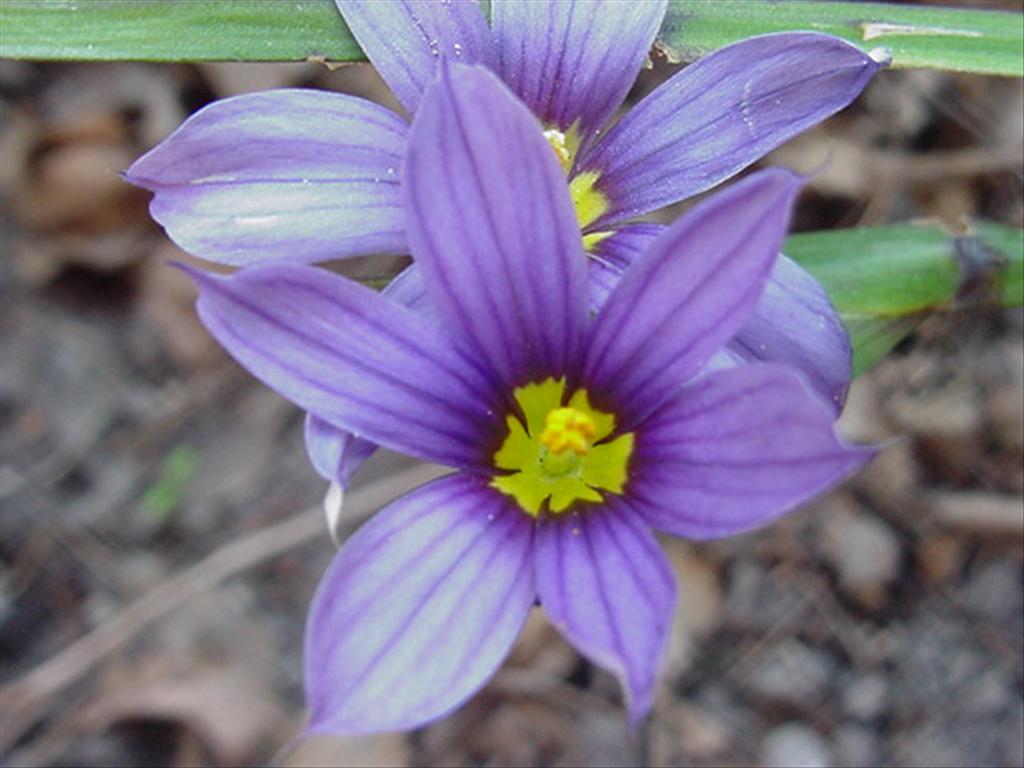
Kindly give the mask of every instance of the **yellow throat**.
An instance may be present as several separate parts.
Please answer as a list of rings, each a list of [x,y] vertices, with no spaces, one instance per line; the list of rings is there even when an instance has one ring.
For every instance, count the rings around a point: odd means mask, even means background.
[[[508,435],[494,457],[495,469],[510,472],[496,475],[490,484],[503,493],[513,497],[524,512],[536,518],[543,509],[552,514],[566,512],[577,502],[602,502],[604,492],[621,493],[627,479],[629,458],[633,449],[634,437],[632,433],[621,435],[607,442],[601,442],[615,431],[615,417],[591,407],[586,390],[577,390],[565,403],[566,380],[550,378],[515,389],[514,396],[525,417],[525,424],[515,415],[507,416]]]

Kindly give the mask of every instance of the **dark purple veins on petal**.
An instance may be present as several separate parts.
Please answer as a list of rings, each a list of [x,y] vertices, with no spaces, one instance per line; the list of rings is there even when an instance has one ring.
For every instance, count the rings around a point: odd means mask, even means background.
[[[365,287],[322,270],[289,264],[249,269],[227,278],[193,273],[200,286],[199,315],[210,331],[244,367],[277,391],[311,413],[362,438],[414,456],[458,467],[479,468],[491,466],[483,451],[497,425],[495,410],[498,395],[467,356],[433,323]]]

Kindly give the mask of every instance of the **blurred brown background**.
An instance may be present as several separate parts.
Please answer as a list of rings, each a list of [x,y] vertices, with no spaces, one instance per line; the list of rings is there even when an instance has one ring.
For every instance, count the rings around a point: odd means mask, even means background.
[[[311,86],[387,98],[378,79],[363,65],[329,71],[320,65],[44,65],[0,62],[2,233],[0,267],[0,564],[0,744],[5,765],[242,765],[267,761],[302,729],[301,637],[307,604],[333,549],[317,510],[325,487],[306,463],[298,411],[250,379],[216,348],[193,317],[191,285],[166,261],[187,259],[146,216],[146,195],[123,183],[117,173],[212,98],[283,85]],[[1020,765],[1024,760],[1022,553],[1024,523],[1024,313],[972,305],[934,317],[854,388],[842,425],[853,439],[890,442],[878,460],[849,484],[766,530],[715,543],[666,542],[681,584],[679,616],[663,687],[649,725],[630,742],[614,680],[579,658],[536,614],[497,679],[455,716],[413,734],[318,741],[283,759],[291,764],[612,765]],[[1024,89],[1020,81],[922,72],[881,74],[855,106],[776,153],[769,161],[809,171],[831,156],[831,164],[801,201],[798,230],[931,218],[957,229],[968,216],[1024,225]],[[384,499],[403,490],[402,460],[378,455],[356,481]],[[362,260],[343,268],[368,278],[395,269],[395,260]],[[635,98],[668,73],[661,67],[643,74]]]

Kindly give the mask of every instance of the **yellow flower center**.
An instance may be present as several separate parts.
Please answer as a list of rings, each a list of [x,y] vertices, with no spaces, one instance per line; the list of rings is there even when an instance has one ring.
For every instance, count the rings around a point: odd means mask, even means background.
[[[595,186],[599,178],[599,173],[595,171],[587,171],[573,177],[569,184],[569,188],[576,212],[578,223],[582,230],[591,224],[607,211],[610,205],[608,198],[601,192]]]
[[[595,187],[600,175],[598,171],[588,171],[575,175],[568,183],[580,228],[584,229],[595,221],[608,210],[610,204],[608,198]],[[568,175],[572,168],[581,141],[575,124],[565,132],[555,129],[544,130],[544,134],[556,156],[563,171]],[[590,252],[597,243],[612,232],[598,232],[583,236],[585,249]]]
[[[621,493],[627,478],[628,463],[634,445],[634,435],[630,432],[603,443],[614,431],[615,417],[591,407],[586,390],[578,390],[564,403],[566,380],[550,378],[515,389],[514,395],[526,422],[514,415],[507,416],[508,435],[494,457],[495,468],[509,473],[496,475],[490,484],[501,492],[513,497],[523,511],[536,518],[544,508],[550,514],[564,513],[577,502],[602,502],[602,491]]]

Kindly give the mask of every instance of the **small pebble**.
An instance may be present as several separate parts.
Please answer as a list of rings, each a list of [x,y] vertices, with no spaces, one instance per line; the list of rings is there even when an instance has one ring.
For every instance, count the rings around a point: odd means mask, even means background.
[[[789,639],[780,643],[758,657],[756,665],[746,675],[748,688],[759,697],[797,707],[812,707],[824,696],[833,672],[833,665],[829,657],[796,639]]]
[[[769,732],[763,740],[759,754],[761,766],[777,766],[789,768],[828,768],[832,763],[827,745],[817,732],[808,726],[798,723],[787,723]]]
[[[900,544],[894,532],[887,524],[861,511],[853,501],[824,517],[821,544],[826,558],[835,570],[844,590],[866,607],[874,609],[879,608],[886,601],[886,587],[898,574],[901,555]]]
[[[843,708],[851,716],[860,720],[869,720],[881,714],[885,706],[888,692],[888,684],[883,676],[875,674],[870,674],[858,678],[845,688],[843,692]]]

